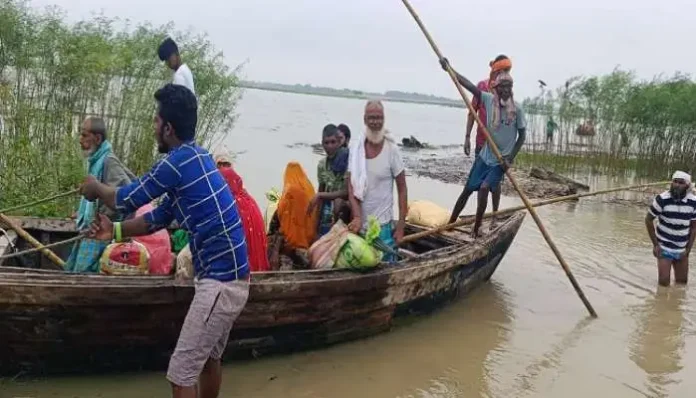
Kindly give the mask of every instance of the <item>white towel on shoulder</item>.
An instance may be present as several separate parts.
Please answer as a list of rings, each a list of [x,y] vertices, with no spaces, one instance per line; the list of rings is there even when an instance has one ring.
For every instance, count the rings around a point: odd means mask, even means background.
[[[348,170],[350,174],[350,179],[353,190],[353,194],[358,200],[363,201],[365,193],[368,188],[365,147],[366,136],[365,132],[361,132],[357,138],[351,140],[349,148],[349,157]],[[395,142],[389,131],[385,129],[385,145],[396,143]]]

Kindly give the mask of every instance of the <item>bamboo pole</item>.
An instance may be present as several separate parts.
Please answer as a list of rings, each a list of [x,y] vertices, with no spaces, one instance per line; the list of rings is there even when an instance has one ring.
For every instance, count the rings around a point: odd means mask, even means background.
[[[532,203],[533,208],[576,199],[627,190],[669,184],[669,181],[660,182],[631,186],[626,186],[596,191],[563,196],[539,201]],[[406,243],[434,234],[449,230],[458,227],[471,224],[475,221],[475,216],[467,216],[460,219],[453,223],[405,236],[400,243]],[[483,217],[485,219],[497,216],[510,214],[518,211],[527,209],[526,205],[520,205],[493,212],[485,213]]]
[[[64,269],[66,263],[51,250],[47,248],[32,236],[17,223],[2,213],[0,213],[0,221],[4,222],[8,226],[12,229],[16,231],[18,235],[38,249],[48,258],[54,263]]]
[[[538,227],[542,235],[555,255],[579,297],[592,317],[597,317],[597,314],[582,290],[571,271],[569,266],[556,246],[533,207],[529,200],[521,189],[508,169],[505,173],[527,208]],[[503,163],[502,155],[491,137],[485,124],[482,123],[478,115],[474,110],[469,100],[458,81],[450,65],[448,63],[447,71],[465,103],[469,111],[474,117],[479,126],[481,126],[488,145],[495,155],[499,162]],[[402,1],[422,31],[440,61],[443,57],[440,51],[417,14],[410,4],[408,0],[402,0]]]

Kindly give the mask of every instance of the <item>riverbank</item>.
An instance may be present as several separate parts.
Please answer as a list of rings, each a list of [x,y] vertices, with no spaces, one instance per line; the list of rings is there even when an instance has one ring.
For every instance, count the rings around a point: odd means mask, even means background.
[[[395,102],[406,103],[441,106],[457,108],[464,108],[464,104],[456,101],[440,100],[413,99],[399,98],[387,95],[377,94],[347,93],[327,93],[311,91],[304,91],[291,88],[281,87],[256,86],[248,83],[239,83],[238,87],[248,90],[257,90],[275,92],[280,92],[304,95],[353,99],[368,100],[375,99],[387,102]]]

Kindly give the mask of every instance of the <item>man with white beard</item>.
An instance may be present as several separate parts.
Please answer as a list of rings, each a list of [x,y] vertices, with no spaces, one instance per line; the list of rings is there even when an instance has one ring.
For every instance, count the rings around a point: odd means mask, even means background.
[[[370,216],[375,216],[381,227],[380,238],[386,245],[394,249],[403,238],[407,208],[407,190],[403,160],[398,147],[388,131],[384,127],[384,108],[380,101],[372,100],[367,102],[364,114],[365,131],[350,142],[349,165],[347,176],[350,203],[352,208],[353,219],[349,225],[350,231],[364,233]],[[393,190],[395,180],[398,196],[399,216],[395,226],[393,222]],[[384,253],[383,261],[396,261],[394,254]]]
[[[106,127],[104,120],[98,117],[87,117],[81,127],[79,143],[84,157],[88,162],[88,174],[92,175],[100,181],[110,186],[117,187],[129,184],[137,177],[113,154],[111,143],[107,140]],[[89,239],[84,239],[75,244],[66,264],[66,270],[73,272],[99,272],[99,260],[104,249],[108,243]],[[94,202],[89,202],[83,196],[78,210],[74,215],[79,231],[88,228],[94,216]],[[104,214],[113,221],[119,221],[123,216],[102,204],[97,211]]]

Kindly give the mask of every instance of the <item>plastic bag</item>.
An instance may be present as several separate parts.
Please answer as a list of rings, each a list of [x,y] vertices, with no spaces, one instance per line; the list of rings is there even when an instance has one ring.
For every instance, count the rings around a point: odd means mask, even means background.
[[[325,269],[332,268],[341,249],[347,241],[350,232],[345,224],[342,220],[338,220],[328,232],[310,246],[309,251],[309,259],[312,269]]]
[[[165,228],[151,234],[135,237],[132,240],[145,246],[149,254],[149,274],[156,275],[167,275],[171,273],[174,259],[171,250],[171,243],[169,235]],[[154,206],[148,204],[139,208],[136,212],[136,216],[140,216],[153,210]]]
[[[272,188],[272,189],[266,192],[265,195],[267,199],[267,203],[264,215],[265,230],[268,232],[270,223],[277,208],[280,197],[280,193],[278,192],[276,188]]]
[[[406,220],[410,223],[426,227],[434,228],[445,225],[449,223],[450,213],[448,210],[432,202],[424,200],[418,200],[410,203],[408,207],[408,211]]]
[[[109,244],[104,251],[100,259],[100,269],[101,273],[109,275],[147,275],[149,272],[149,263],[150,257],[147,248],[142,244],[135,241]]]
[[[365,239],[355,234],[349,232],[346,241],[340,250],[336,260],[336,268],[346,268],[358,270],[365,270],[373,268],[379,264],[384,253],[372,246],[372,242],[379,236],[380,230],[379,222],[373,217],[368,218],[368,227],[365,234]]]
[[[175,278],[178,279],[187,280],[193,278],[193,269],[192,254],[190,250],[189,244],[187,244],[178,254],[176,258],[176,269]]]

